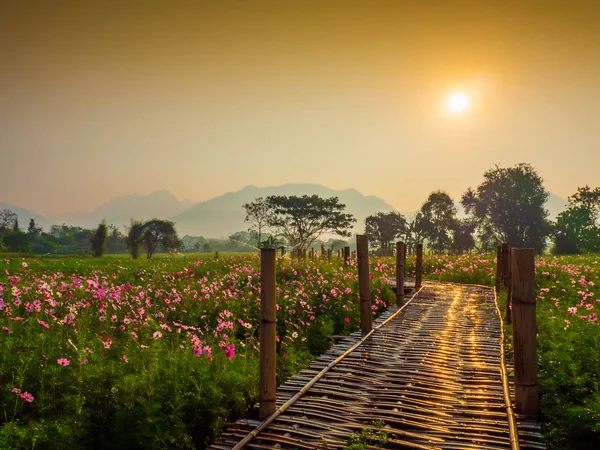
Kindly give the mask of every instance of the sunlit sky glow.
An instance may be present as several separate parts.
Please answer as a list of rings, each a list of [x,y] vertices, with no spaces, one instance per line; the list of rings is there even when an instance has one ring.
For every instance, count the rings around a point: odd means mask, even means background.
[[[252,184],[260,186],[297,182],[320,183],[336,189],[356,188],[363,193],[380,196],[401,211],[418,208],[432,190],[443,188],[455,197],[481,180],[482,172],[495,164],[533,163],[552,192],[567,197],[581,184],[599,185],[600,75],[600,3],[591,1],[372,1],[306,1],[298,2],[223,1],[179,2],[2,2],[0,6],[0,199],[40,212],[91,209],[113,196],[167,189],[178,197],[199,201]],[[448,94],[464,91],[469,102],[460,114],[449,113]]]

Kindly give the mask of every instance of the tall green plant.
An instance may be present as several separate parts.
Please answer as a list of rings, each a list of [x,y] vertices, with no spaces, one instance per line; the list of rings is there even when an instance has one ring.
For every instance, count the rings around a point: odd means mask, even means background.
[[[133,259],[137,259],[140,255],[142,250],[142,246],[144,241],[144,224],[142,221],[138,221],[132,220],[130,226],[128,230],[128,234],[126,240],[126,244],[129,251]]]
[[[108,228],[104,219],[99,225],[91,239],[92,249],[92,253],[94,257],[99,257],[103,256],[106,252],[106,247],[108,232]]]

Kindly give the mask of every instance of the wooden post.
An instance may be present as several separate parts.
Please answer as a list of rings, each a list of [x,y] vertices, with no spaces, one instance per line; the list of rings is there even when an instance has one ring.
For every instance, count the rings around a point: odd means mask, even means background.
[[[357,243],[358,265],[359,291],[361,318],[361,331],[366,332],[371,331],[372,327],[372,314],[370,288],[369,266],[368,247],[368,235],[356,235]]]
[[[327,257],[329,262],[331,262],[332,256],[332,254],[333,250],[331,249],[327,249]]]
[[[415,281],[415,289],[417,290],[421,288],[422,282],[423,259],[423,244],[417,244],[416,251],[416,258]]]
[[[281,249],[281,257],[284,257],[285,253],[285,247],[282,246]]]
[[[345,247],[344,248],[343,254],[344,260],[344,265],[347,265],[348,263],[349,258],[350,254],[350,248],[351,247],[347,246]]]
[[[397,242],[396,245],[396,302],[397,306],[402,306],[404,303],[404,288],[405,266],[405,244],[402,242]]]
[[[499,294],[501,288],[502,272],[502,246],[498,244],[497,249],[496,260],[497,260],[496,264],[496,268],[495,287],[496,294]]]
[[[512,248],[511,253],[512,316],[513,329],[515,403],[517,410],[531,418],[537,418],[539,406],[539,398],[537,378],[536,329],[536,305],[534,249],[520,249]]]
[[[276,280],[275,276],[276,266],[276,250],[268,247],[261,250],[261,313],[260,336],[260,392],[259,415],[261,420],[265,419],[275,412],[276,408]]]

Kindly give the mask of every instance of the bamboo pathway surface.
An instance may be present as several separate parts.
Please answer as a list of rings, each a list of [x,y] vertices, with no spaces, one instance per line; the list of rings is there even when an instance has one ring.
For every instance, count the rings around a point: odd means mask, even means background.
[[[292,405],[242,447],[254,449],[344,449],[351,434],[359,435],[364,428],[374,429],[373,421],[382,421],[387,437],[386,448],[421,449],[517,449],[509,431],[509,419],[501,367],[501,327],[493,289],[485,287],[425,281],[422,288],[395,317],[396,307],[387,311],[374,323],[375,327],[394,317],[366,338],[359,332],[345,338],[316,360],[310,367],[291,378],[278,389],[276,406],[280,407],[333,361],[362,339],[362,343],[334,366]],[[259,421],[245,419],[230,425],[211,448],[217,450],[241,448],[240,442],[259,425]],[[518,440],[521,449],[544,449],[538,424],[517,416]]]

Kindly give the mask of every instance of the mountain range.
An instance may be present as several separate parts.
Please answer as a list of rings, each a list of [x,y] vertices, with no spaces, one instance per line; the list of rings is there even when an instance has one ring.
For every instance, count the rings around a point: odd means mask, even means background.
[[[185,235],[224,238],[238,231],[248,229],[244,222],[245,212],[242,205],[261,197],[272,195],[318,195],[322,197],[337,196],[346,207],[347,212],[353,214],[357,219],[355,231],[363,231],[365,218],[373,213],[395,211],[393,207],[382,199],[375,196],[366,196],[354,189],[335,190],[319,184],[285,184],[280,186],[265,187],[247,186],[237,191],[227,193],[199,203],[186,200],[179,200],[166,190],[161,190],[145,196],[136,194],[113,198],[92,211],[63,214],[39,214],[9,203],[0,203],[0,209],[9,209],[18,215],[21,228],[25,229],[31,218],[46,229],[53,224],[65,224],[94,229],[104,218],[107,223],[122,227],[129,225],[131,218],[142,220],[154,218],[167,218],[175,222],[179,235]],[[551,218],[555,218],[557,214],[564,210],[567,200],[551,193],[547,205]],[[415,211],[399,211],[405,215],[411,215]],[[461,207],[458,216],[463,215]]]

